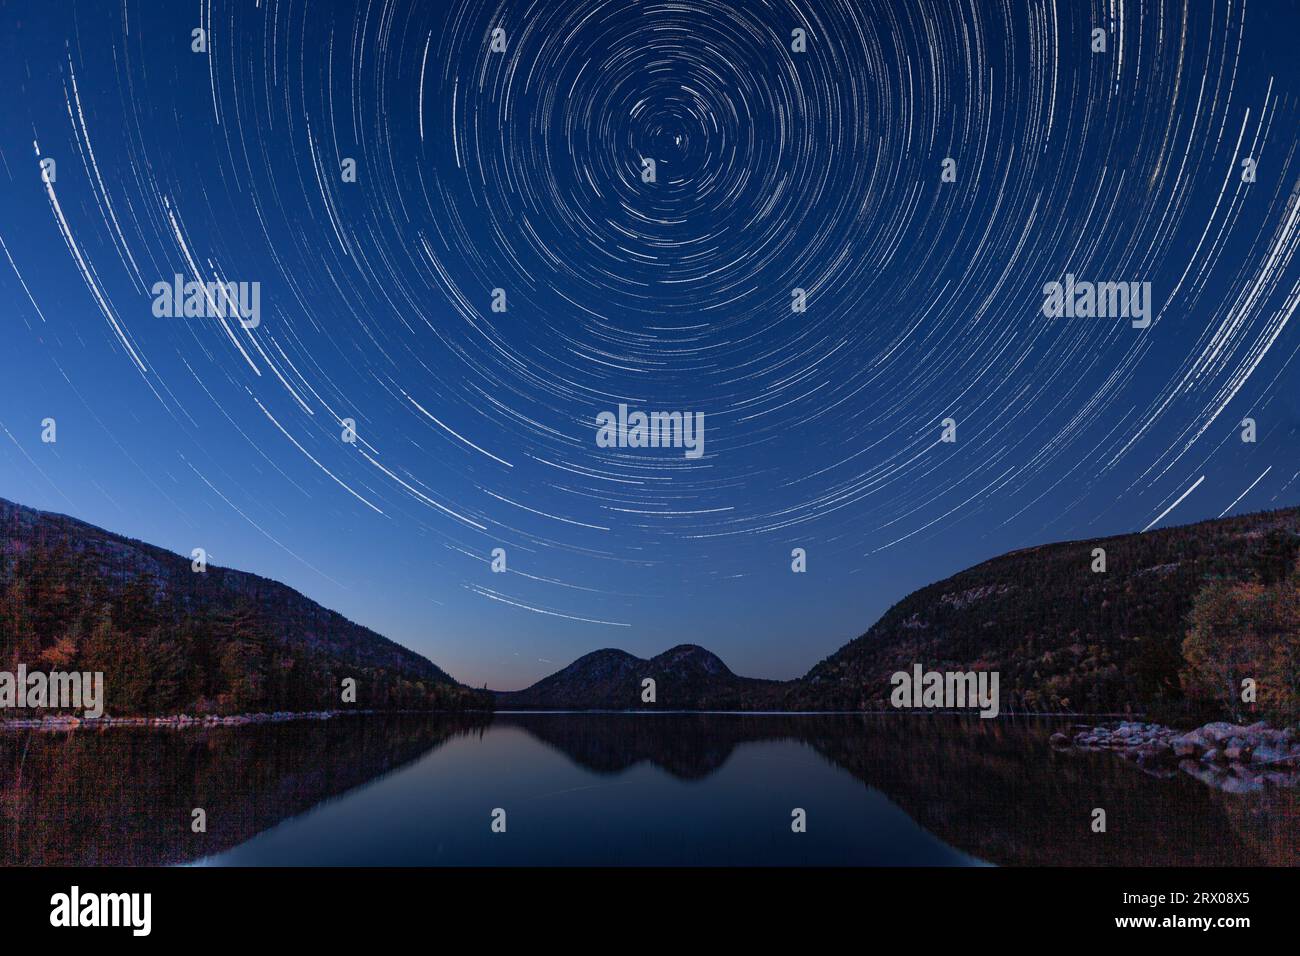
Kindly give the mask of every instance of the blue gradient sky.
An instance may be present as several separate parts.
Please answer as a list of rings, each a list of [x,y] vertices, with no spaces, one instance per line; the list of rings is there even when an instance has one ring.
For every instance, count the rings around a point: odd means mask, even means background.
[[[704,643],[743,675],[792,678],[859,633],[907,591],[994,555],[1032,543],[1143,530],[1193,487],[1162,524],[1297,504],[1300,424],[1296,186],[1300,80],[1295,3],[1127,4],[1120,22],[1101,4],[632,3],[214,3],[12,3],[0,12],[0,495],[275,579],[423,653],[467,683],[517,689],[600,646],[649,656],[679,642]],[[189,269],[262,284],[261,326],[152,315],[150,286]],[[1151,281],[1157,310],[1150,329],[1118,319],[1046,319],[1041,287],[1069,273],[1095,281]],[[596,447],[595,417],[618,406],[705,413],[706,454]],[[191,29],[209,29],[209,53],[191,52]],[[42,183],[37,155],[57,160],[56,182]],[[509,572],[490,572],[491,548],[506,548]],[[958,442],[939,444],[940,421],[957,420]],[[358,444],[340,441],[342,417],[358,421]],[[489,30],[505,26],[507,52],[489,51]],[[793,547],[807,549],[808,573],[790,572]],[[1242,417],[1257,419],[1258,442],[1239,440]],[[790,51],[791,29],[808,29],[807,53]],[[341,158],[357,159],[358,182],[341,182]],[[43,418],[57,419],[58,443],[40,442]],[[807,313],[790,311],[794,287],[809,290]],[[657,182],[641,182],[642,157],[657,160]],[[507,290],[508,312],[489,309],[496,287]],[[1090,51],[1094,27],[1106,29],[1107,51]],[[957,182],[940,182],[946,157],[956,159]]]

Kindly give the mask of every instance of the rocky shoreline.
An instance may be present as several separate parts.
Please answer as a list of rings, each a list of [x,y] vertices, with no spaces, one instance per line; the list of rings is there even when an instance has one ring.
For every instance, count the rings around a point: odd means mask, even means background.
[[[52,715],[39,718],[0,720],[0,732],[26,730],[54,732],[130,727],[135,728],[187,729],[201,727],[240,726],[301,720],[326,720],[346,715],[379,713],[374,710],[351,709],[303,712],[283,712],[230,715],[173,715],[153,717],[115,717],[83,718],[70,715]]]
[[[1273,728],[1263,721],[1246,726],[1217,721],[1186,732],[1157,724],[1126,721],[1111,725],[1077,726],[1074,733],[1054,732],[1049,741],[1054,750],[1112,751],[1155,777],[1171,777],[1181,771],[1218,790],[1235,793],[1258,792],[1267,786],[1300,787],[1300,727]]]

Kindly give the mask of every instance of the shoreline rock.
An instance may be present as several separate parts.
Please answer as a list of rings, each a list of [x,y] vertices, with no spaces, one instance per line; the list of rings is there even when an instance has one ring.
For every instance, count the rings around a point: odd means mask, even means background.
[[[0,720],[0,732],[27,730],[54,732],[116,728],[141,728],[184,729],[239,726],[300,720],[327,720],[346,715],[380,713],[371,709],[350,709],[302,712],[282,712],[227,715],[171,715],[148,717],[108,717],[90,718],[59,714],[42,717]]]
[[[1300,728],[1273,729],[1264,721],[1242,726],[1219,720],[1185,732],[1154,723],[1125,721],[1091,727],[1076,724],[1075,733],[1052,733],[1049,743],[1055,750],[1112,751],[1153,776],[1168,777],[1179,771],[1224,792],[1241,793],[1256,792],[1267,786],[1300,787]]]

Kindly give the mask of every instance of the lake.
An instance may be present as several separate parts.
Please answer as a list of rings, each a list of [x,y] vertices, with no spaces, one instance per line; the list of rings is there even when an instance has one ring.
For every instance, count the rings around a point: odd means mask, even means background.
[[[1300,862],[1300,795],[1291,789],[1227,795],[1180,773],[1157,779],[1110,753],[1054,753],[1047,737],[1071,721],[929,715],[518,714],[476,716],[351,716],[329,720],[181,730],[118,729],[0,734],[0,862],[7,864],[396,865],[1295,865]],[[1106,809],[1107,832],[1092,832],[1092,810]],[[205,810],[207,831],[192,833],[193,809]],[[796,808],[806,817],[806,833],[791,830]],[[495,810],[504,810],[505,832],[492,832]]]

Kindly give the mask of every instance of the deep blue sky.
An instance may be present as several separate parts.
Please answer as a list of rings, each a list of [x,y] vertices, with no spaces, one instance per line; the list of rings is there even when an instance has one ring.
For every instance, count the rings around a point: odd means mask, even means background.
[[[1300,13],[1292,2],[1126,4],[1116,21],[1107,3],[652,2],[151,2],[9,3],[0,8],[0,495],[275,579],[425,654],[465,682],[519,688],[596,647],[617,646],[647,657],[681,641],[703,643],[748,676],[793,677],[860,632],[906,592],[988,557],[1033,543],[1145,529],[1192,487],[1163,524],[1300,502],[1297,217]],[[261,284],[261,326],[152,315],[149,287],[190,269]],[[1042,286],[1069,273],[1086,280],[1152,282],[1155,322],[1143,330],[1120,318],[1046,319]],[[595,417],[618,406],[705,413],[705,453],[596,447]],[[58,163],[55,183],[42,183],[37,153]],[[942,418],[957,419],[957,443],[938,443]],[[509,573],[490,572],[491,548],[506,548]],[[209,53],[191,52],[193,28],[209,29]],[[807,549],[808,573],[790,572],[791,548]],[[342,417],[358,421],[358,444],[340,441]],[[341,158],[357,159],[358,182],[341,182]],[[1245,415],[1257,419],[1257,443],[1238,439]],[[790,311],[792,288],[809,290],[807,312]],[[43,418],[57,419],[58,443],[40,442]],[[488,50],[493,27],[505,27],[506,53]],[[789,50],[796,27],[808,29],[807,53]],[[657,182],[640,180],[645,156],[657,160]],[[496,287],[507,290],[507,313],[489,309]],[[1107,30],[1107,51],[1090,51],[1095,27]],[[956,183],[939,178],[946,157],[956,160]]]

